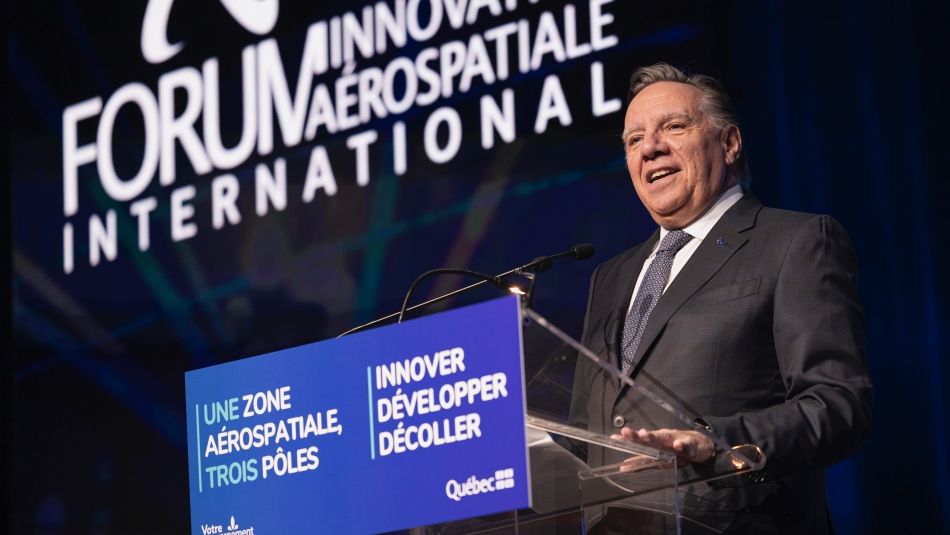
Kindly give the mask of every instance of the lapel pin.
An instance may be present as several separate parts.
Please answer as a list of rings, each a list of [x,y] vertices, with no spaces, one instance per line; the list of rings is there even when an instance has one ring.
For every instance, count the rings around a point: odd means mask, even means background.
[[[715,243],[716,246],[721,247],[728,247],[729,245],[727,241],[720,237]]]

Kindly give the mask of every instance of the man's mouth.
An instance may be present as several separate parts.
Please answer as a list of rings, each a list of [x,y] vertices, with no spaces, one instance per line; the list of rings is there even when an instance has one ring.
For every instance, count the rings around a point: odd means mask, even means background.
[[[670,168],[663,168],[652,171],[648,174],[647,178],[647,182],[650,183],[657,181],[677,172],[678,172],[678,169]]]

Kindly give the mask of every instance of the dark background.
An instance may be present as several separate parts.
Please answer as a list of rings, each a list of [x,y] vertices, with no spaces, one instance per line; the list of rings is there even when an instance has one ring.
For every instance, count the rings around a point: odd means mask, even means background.
[[[89,165],[80,174],[80,213],[71,220],[81,228],[89,214],[117,208],[120,231],[119,258],[90,269],[78,239],[76,270],[67,276],[62,271],[62,110],[97,94],[106,97],[128,81],[142,81],[154,90],[159,74],[215,56],[221,60],[222,91],[237,87],[239,49],[261,39],[241,29],[217,2],[176,2],[169,27],[170,40],[186,39],[186,50],[157,67],[143,61],[138,44],[145,2],[82,3],[69,0],[13,2],[7,8],[7,123],[9,254],[12,351],[7,362],[4,446],[10,533],[184,533],[188,522],[183,376],[184,371],[330,337],[350,326],[396,310],[414,275],[433,267],[452,266],[495,272],[582,241],[596,244],[595,261],[560,264],[540,279],[535,308],[574,334],[579,334],[589,273],[595,265],[646,237],[653,227],[628,182],[619,141],[622,111],[595,119],[589,110],[588,67],[593,60],[604,62],[608,97],[625,97],[627,77],[636,66],[664,61],[721,78],[736,101],[754,178],[753,191],[768,206],[834,214],[850,232],[860,258],[875,400],[872,436],[858,455],[828,470],[832,510],[840,533],[950,532],[950,479],[947,405],[947,248],[948,150],[946,11],[927,2],[614,2],[604,8],[616,17],[609,30],[621,39],[619,46],[562,65],[548,60],[542,72],[523,75],[403,114],[411,136],[408,174],[394,177],[388,153],[390,118],[372,124],[378,131],[369,186],[358,188],[344,141],[351,132],[314,141],[327,146],[341,190],[336,196],[304,204],[298,199],[311,143],[273,152],[288,159],[288,209],[257,218],[252,209],[253,164],[273,159],[254,156],[234,172],[242,182],[242,224],[216,231],[210,226],[209,177],[193,177],[181,166],[177,184],[197,184],[197,237],[172,244],[167,229],[167,209],[153,216],[152,249],[139,254],[127,205],[108,201]],[[429,164],[418,146],[424,117],[443,104],[458,108],[466,128],[462,152],[446,165]],[[485,152],[478,144],[477,98],[509,87],[517,93],[518,139]],[[284,1],[275,31],[290,82],[294,83],[306,25],[361,6],[324,7]],[[533,108],[547,74],[557,74],[569,96],[574,122],[535,136]],[[542,2],[472,28],[442,32],[430,43],[408,45],[405,55],[512,20],[562,8],[558,2]],[[131,121],[117,129],[116,156],[137,164],[139,127]],[[457,278],[422,287],[418,299],[455,287]],[[222,97],[222,105],[239,111],[240,94]],[[149,189],[165,207],[169,188]],[[491,296],[477,293],[451,302],[456,305]],[[384,65],[393,53],[369,62]]]

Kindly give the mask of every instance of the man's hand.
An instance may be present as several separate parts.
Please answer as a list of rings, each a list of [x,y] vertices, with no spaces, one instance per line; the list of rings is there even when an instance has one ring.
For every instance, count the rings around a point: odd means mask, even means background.
[[[679,464],[684,465],[694,462],[702,462],[707,460],[715,454],[715,444],[707,437],[698,431],[688,430],[662,429],[651,431],[643,429],[636,431],[628,427],[623,427],[620,435],[612,435],[610,438],[629,441],[656,448],[673,451],[677,454]]]

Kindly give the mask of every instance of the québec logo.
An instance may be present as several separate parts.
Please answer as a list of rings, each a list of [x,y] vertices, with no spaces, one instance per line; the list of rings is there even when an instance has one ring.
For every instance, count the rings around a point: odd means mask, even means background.
[[[202,524],[201,529],[202,535],[254,535],[254,527],[252,526],[244,528],[241,528],[237,523],[233,514],[227,527],[217,524]]]
[[[149,0],[143,20],[141,36],[141,48],[144,59],[153,64],[161,63],[173,58],[183,47],[185,42],[169,43],[167,33],[168,24],[174,0]],[[258,35],[268,34],[275,26],[279,11],[279,0],[219,0],[231,16],[248,31]]]
[[[454,501],[460,501],[465,497],[508,489],[515,487],[514,472],[513,468],[507,468],[505,469],[497,470],[494,475],[481,479],[474,475],[472,475],[462,483],[452,479],[446,482],[445,488],[446,496]]]

